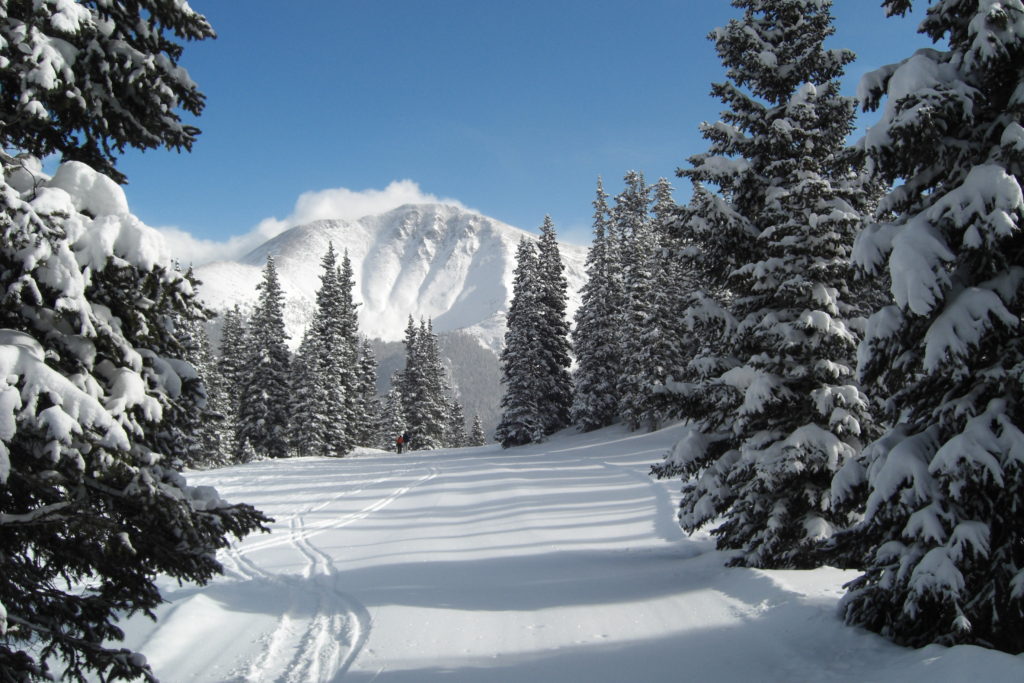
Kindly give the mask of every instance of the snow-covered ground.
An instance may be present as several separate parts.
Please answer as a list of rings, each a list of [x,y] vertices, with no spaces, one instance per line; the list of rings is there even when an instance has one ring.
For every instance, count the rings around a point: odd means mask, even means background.
[[[202,589],[167,582],[158,625],[139,617],[126,622],[127,646],[141,649],[164,681],[424,682],[653,681],[1024,681],[1024,658],[974,647],[902,649],[870,633],[843,626],[835,613],[842,583],[855,575],[837,570],[767,571],[723,568],[726,557],[706,538],[685,537],[673,520],[678,483],[652,481],[646,472],[678,436],[677,428],[637,435],[613,428],[589,434],[563,434],[542,445],[506,450],[494,447],[397,455],[367,451],[342,460],[310,458],[259,463],[189,475],[190,484],[214,484],[227,499],[253,503],[276,518],[272,534],[250,537],[222,557],[227,575]]]

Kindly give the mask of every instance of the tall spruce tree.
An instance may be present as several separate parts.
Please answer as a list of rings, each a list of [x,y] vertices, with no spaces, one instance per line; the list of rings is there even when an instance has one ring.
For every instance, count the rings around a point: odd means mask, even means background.
[[[543,293],[540,281],[536,251],[533,241],[523,237],[517,249],[512,298],[508,313],[504,347],[501,354],[502,382],[505,388],[501,403],[503,413],[494,437],[504,448],[542,440],[547,422],[541,411],[542,400],[546,395],[543,380],[543,358],[541,344],[541,330],[545,324],[543,309],[540,303]]]
[[[239,391],[238,419],[235,439],[237,456],[241,458],[250,449],[260,457],[282,458],[288,455],[288,426],[290,414],[289,380],[290,376],[290,354],[284,342],[287,338],[283,318],[283,296],[272,255],[268,255],[262,281],[258,286],[258,299],[248,326],[247,343],[249,350],[246,374]]]
[[[340,457],[350,452],[354,443],[354,399],[349,395],[355,392],[352,345],[351,294],[346,288],[333,246],[330,242],[321,262],[321,284],[316,295],[316,308],[311,323],[302,341],[292,374],[291,439],[292,446],[299,454]]]
[[[342,402],[339,409],[336,433],[331,437],[335,444],[334,454],[339,456],[349,452],[357,442],[360,432],[365,429],[365,417],[363,413],[363,399],[358,380],[359,335],[358,320],[358,305],[355,301],[355,287],[354,272],[347,249],[343,252],[338,274],[337,322],[330,333],[324,333],[328,354],[333,354],[333,359],[324,361],[331,367],[324,370],[327,375],[336,379],[334,391]]]
[[[575,315],[575,326],[572,331],[572,344],[577,363],[574,379],[574,391],[570,420],[584,432],[611,425],[618,410],[617,365],[620,355],[616,302],[620,299],[621,284],[615,264],[615,252],[613,248],[607,195],[599,177],[594,203],[594,237],[588,252],[586,267],[586,280],[581,290],[581,304]]]
[[[545,216],[537,246],[537,274],[540,290],[538,300],[542,317],[542,327],[539,331],[540,357],[542,380],[542,392],[540,409],[544,420],[544,434],[550,434],[569,425],[573,394],[572,381],[569,369],[571,365],[570,327],[566,312],[567,308],[568,288],[554,226],[550,216]]]
[[[382,407],[376,389],[378,364],[371,342],[367,339],[363,339],[360,344],[356,365],[355,380],[355,394],[357,398],[355,416],[354,440],[356,445],[370,446],[376,445],[378,439],[377,433],[380,427]]]
[[[240,393],[246,371],[247,348],[245,322],[237,304],[223,314],[224,321],[222,327],[219,353],[216,363],[217,373],[223,384],[225,421],[223,442],[229,457],[237,459],[238,450],[235,439],[237,428]]]
[[[698,432],[678,445],[669,458],[675,462],[704,458],[711,448],[717,455],[709,466],[711,476],[699,479],[682,502],[681,523],[691,530],[720,515],[724,521],[713,530],[720,547],[743,550],[732,563],[761,567],[804,567],[817,563],[816,544],[846,525],[846,518],[830,503],[831,476],[860,450],[860,436],[870,428],[866,398],[852,380],[857,337],[849,328],[849,253],[861,220],[859,195],[851,194],[849,158],[843,144],[852,127],[853,99],[840,96],[838,79],[854,55],[844,50],[824,50],[823,43],[833,32],[830,2],[815,0],[734,0],[745,15],[711,34],[730,81],[715,85],[712,92],[729,106],[720,123],[704,125],[702,133],[712,142],[709,152],[693,157],[683,176],[718,185],[724,203],[699,195],[705,223],[721,226],[719,251],[732,255],[721,262],[728,274],[728,308],[738,325],[724,343],[736,366],[710,380],[714,388],[698,417]]]
[[[5,3],[0,18],[3,64],[0,70],[0,165],[0,425],[0,676],[9,681],[52,680],[58,665],[62,680],[83,681],[90,675],[113,681],[153,676],[143,657],[109,645],[124,636],[116,624],[121,614],[149,614],[162,601],[154,580],[157,574],[204,583],[222,569],[214,557],[230,535],[243,536],[267,520],[250,506],[229,506],[213,494],[189,488],[176,469],[197,439],[194,411],[203,407],[202,383],[185,354],[177,322],[204,316],[189,282],[173,272],[160,255],[157,236],[130,217],[113,158],[127,147],[189,149],[199,130],[181,122],[180,110],[199,115],[204,97],[179,64],[183,41],[213,37],[209,22],[186,5],[142,0],[132,3],[72,3],[57,13],[53,2]],[[40,174],[38,158],[59,152],[66,161],[49,180]]]
[[[197,420],[194,429],[196,436],[195,456],[186,465],[193,468],[204,468],[221,466],[231,463],[233,439],[227,426],[227,404],[224,383],[217,369],[204,323],[214,315],[210,311],[201,310],[198,315],[194,312],[175,315],[175,329],[184,349],[184,359],[195,368],[203,396],[199,410],[192,412],[192,419]],[[200,283],[190,267],[183,277],[195,290]]]
[[[617,256],[622,277],[622,296],[616,318],[620,336],[620,350],[617,379],[618,413],[631,430],[639,429],[649,393],[644,383],[643,357],[644,353],[643,336],[651,311],[651,259],[655,246],[655,238],[650,214],[650,189],[646,184],[643,174],[636,171],[630,171],[624,176],[625,188],[616,198],[611,214],[614,234],[618,242]]]
[[[322,353],[318,345],[318,338],[311,325],[306,331],[290,365],[290,383],[289,420],[287,430],[287,437],[290,449],[295,456],[301,457],[326,454],[325,436],[323,424],[326,419],[326,388],[319,362]]]
[[[448,415],[450,390],[441,361],[436,337],[433,332],[431,323],[423,319],[418,327],[410,316],[405,334],[406,364],[398,379],[398,387],[401,394],[405,426],[410,436],[410,442],[405,446],[413,450],[444,448],[445,434],[450,420]]]
[[[847,501],[866,483],[868,493],[864,521],[847,540],[850,554],[867,560],[866,573],[851,583],[842,605],[847,622],[869,628],[905,645],[973,643],[1017,653],[1024,651],[1024,414],[1022,407],[1024,284],[1024,202],[1021,181],[1024,170],[1024,74],[1024,8],[1018,3],[946,1],[931,4],[920,29],[934,41],[949,41],[947,50],[921,50],[904,61],[865,76],[860,89],[867,108],[874,109],[887,97],[881,121],[868,131],[864,142],[873,179],[897,185],[879,205],[879,220],[859,236],[854,257],[863,270],[891,277],[892,302],[872,315],[861,351],[860,376],[883,393],[893,428],[836,478],[836,491]],[[909,0],[888,0],[882,4],[891,15],[910,9]]]
[[[672,196],[672,188],[667,179],[661,177],[654,187],[653,231],[654,241],[646,269],[651,279],[639,337],[636,344],[631,345],[631,362],[640,391],[633,403],[633,418],[637,425],[655,429],[668,419],[681,416],[681,410],[674,400],[672,390],[685,376],[684,367],[688,359],[684,355],[684,341],[686,332],[680,312],[686,309],[689,279],[685,276],[683,247],[676,224],[680,217],[680,211]]]

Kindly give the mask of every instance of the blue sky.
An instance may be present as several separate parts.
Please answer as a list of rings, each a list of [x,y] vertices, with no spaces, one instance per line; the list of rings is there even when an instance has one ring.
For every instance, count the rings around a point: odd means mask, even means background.
[[[208,99],[198,125],[203,131],[191,154],[156,151],[126,154],[119,165],[131,182],[126,188],[133,211],[149,225],[178,228],[222,256],[216,245],[234,237],[233,250],[252,245],[254,228],[264,237],[305,218],[372,210],[422,195],[449,199],[513,225],[534,231],[550,213],[563,240],[587,244],[596,176],[602,175],[610,195],[619,191],[624,172],[641,169],[652,183],[660,176],[672,178],[681,199],[689,192],[673,174],[689,155],[707,148],[696,128],[702,120],[716,120],[722,105],[708,95],[710,83],[724,74],[706,34],[738,13],[726,0],[523,0],[513,3],[472,0],[307,0],[287,3],[267,0],[192,0],[191,7],[207,16],[220,36],[216,40],[187,45],[183,63]],[[838,0],[835,9],[837,33],[829,45],[853,49],[860,57],[849,69],[845,90],[852,95],[862,72],[904,58],[927,41],[915,33],[924,3],[912,18],[886,20],[879,0]]]

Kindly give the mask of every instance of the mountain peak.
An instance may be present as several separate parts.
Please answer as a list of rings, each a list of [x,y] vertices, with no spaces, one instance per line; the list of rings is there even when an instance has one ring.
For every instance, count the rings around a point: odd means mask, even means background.
[[[297,347],[315,307],[315,294],[320,284],[320,262],[330,242],[339,253],[347,251],[353,267],[361,330],[365,336],[392,341],[401,340],[408,316],[432,318],[436,332],[463,330],[475,336],[486,346],[496,351],[501,347],[515,261],[515,249],[521,237],[537,238],[532,234],[470,210],[450,204],[405,204],[386,212],[353,220],[321,220],[291,228],[249,252],[237,262],[218,262],[199,267],[196,274],[203,282],[200,293],[214,310],[224,310],[238,303],[245,310],[255,302],[257,285],[268,253],[274,256],[285,295],[285,315],[292,348]],[[583,283],[586,248],[573,245],[560,245],[570,287],[570,312],[575,308],[578,288]]]

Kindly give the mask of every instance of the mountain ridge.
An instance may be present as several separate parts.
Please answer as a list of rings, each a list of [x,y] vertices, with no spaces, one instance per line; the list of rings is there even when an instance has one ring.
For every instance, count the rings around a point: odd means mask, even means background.
[[[390,341],[401,340],[409,316],[431,318],[436,332],[463,331],[478,339],[482,345],[496,352],[501,348],[505,326],[505,315],[511,296],[516,247],[521,238],[537,240],[539,236],[478,213],[447,204],[407,204],[383,213],[352,220],[320,220],[296,226],[259,245],[237,261],[219,261],[196,267],[200,294],[210,307],[221,312],[237,304],[245,311],[252,307],[267,255],[274,256],[285,297],[285,321],[291,347],[296,348],[315,308],[315,295],[320,283],[320,262],[330,242],[338,253],[349,252],[355,283],[354,299],[360,303],[360,330],[365,336]],[[584,280],[585,247],[559,243],[569,285],[569,316],[579,307],[578,292]]]

